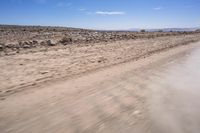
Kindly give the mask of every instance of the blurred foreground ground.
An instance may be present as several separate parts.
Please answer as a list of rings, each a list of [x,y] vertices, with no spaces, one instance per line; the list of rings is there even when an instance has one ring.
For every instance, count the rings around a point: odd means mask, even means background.
[[[152,40],[138,42],[132,47],[134,42],[118,43],[107,49],[100,45],[88,50],[88,56],[81,57],[83,61],[83,66],[92,67],[86,63],[90,61],[100,53],[107,50],[104,58],[100,57],[93,62],[103,67],[103,62],[116,61],[120,56],[127,59],[119,62],[127,61],[132,59],[138,59],[134,55],[133,49],[138,49],[145,44],[146,51],[142,50],[138,52],[141,57],[145,57],[144,51],[148,54],[152,55],[147,58],[120,64],[79,75],[72,78],[59,79],[35,85],[21,87],[21,91],[13,93],[8,93],[14,90],[20,90],[20,88],[13,89],[13,86],[17,86],[21,80],[29,80],[34,71],[38,72],[39,68],[28,72],[26,68],[32,69],[32,62],[40,64],[41,75],[43,75],[54,72],[54,68],[58,70],[60,74],[72,71],[76,65],[76,55],[71,61],[75,63],[74,67],[62,69],[65,66],[64,61],[60,61],[61,57],[54,52],[51,57],[51,51],[44,53],[34,53],[34,58],[29,59],[29,54],[8,56],[0,58],[2,63],[8,67],[1,66],[2,70],[10,73],[13,77],[8,74],[1,78],[1,95],[2,99],[0,102],[0,131],[3,133],[25,133],[29,132],[36,133],[80,133],[106,132],[137,133],[198,133],[200,129],[200,104],[199,100],[200,92],[199,90],[200,86],[200,73],[199,69],[200,65],[200,43],[181,46],[183,38],[175,37],[171,39],[159,38],[163,42]],[[162,46],[167,46],[164,44],[175,44],[167,47],[162,47],[162,50],[166,49],[168,50],[157,54],[159,49],[153,51],[153,56],[149,50],[160,44]],[[81,53],[86,50],[80,47],[72,51]],[[56,62],[54,67],[44,65],[52,61]],[[20,78],[12,74],[18,73],[20,69],[22,74]],[[121,51],[116,47],[122,47],[122,45],[128,46]],[[40,56],[46,59],[45,62],[38,59]],[[68,53],[63,52],[63,55],[68,56]],[[16,65],[20,60],[22,65]],[[15,64],[18,69],[12,69]],[[174,47],[172,50],[167,48]],[[113,44],[107,44],[109,47]],[[16,82],[13,79],[20,80]],[[94,53],[95,49],[99,49]],[[6,79],[7,75],[10,79]],[[6,81],[13,81],[9,83]],[[113,53],[118,52],[118,54]]]

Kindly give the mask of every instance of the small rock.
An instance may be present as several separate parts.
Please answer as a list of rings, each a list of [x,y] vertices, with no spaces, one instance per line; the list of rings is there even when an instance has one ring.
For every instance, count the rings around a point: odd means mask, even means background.
[[[3,51],[4,47],[4,46],[5,45],[0,43],[0,51]]]
[[[9,43],[4,46],[7,48],[14,48],[15,46],[14,45],[16,44],[10,43]]]
[[[30,48],[31,46],[30,47],[31,43],[26,41],[24,42],[20,42],[18,43],[19,47],[24,48]]]
[[[33,43],[34,45],[38,44],[38,41],[34,40],[33,39]]]
[[[48,46],[55,46],[56,44],[57,43],[50,40],[49,40],[46,42]]]
[[[32,46],[34,47],[38,46],[39,42],[38,44],[38,41],[34,40],[32,42]]]
[[[46,44],[43,40],[40,44],[40,45],[45,46]]]
[[[105,63],[107,59],[103,57],[100,57],[98,61],[98,63]]]
[[[25,44],[24,43],[23,48],[30,48],[31,46],[27,44]]]
[[[72,42],[72,38],[68,36],[63,37],[60,41],[60,43],[63,43],[61,44],[66,45]]]
[[[39,73],[41,74],[44,75],[42,74],[47,74],[48,72],[49,71],[44,71]]]

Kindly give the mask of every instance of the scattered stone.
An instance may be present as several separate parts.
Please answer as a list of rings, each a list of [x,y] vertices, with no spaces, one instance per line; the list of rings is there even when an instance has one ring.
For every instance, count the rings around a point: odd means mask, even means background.
[[[48,71],[43,71],[39,73],[43,75],[48,73]]]
[[[24,49],[31,48],[33,46],[33,42],[29,41],[25,41],[23,42],[19,42],[18,44],[18,48],[26,48]]]
[[[100,57],[98,61],[98,63],[105,63],[107,59],[103,57]]]
[[[33,44],[38,44],[38,41],[34,40],[33,39]]]
[[[45,46],[46,44],[45,40],[44,42],[43,40],[40,44],[41,46]]]
[[[31,46],[27,44],[25,44],[24,43],[23,48],[28,49],[26,48],[31,48]]]
[[[46,42],[48,46],[55,46],[56,44],[56,42],[49,40]]]
[[[3,51],[4,49],[4,44],[0,43],[0,51]]]
[[[16,51],[20,49],[25,49],[43,46],[54,46],[58,44],[59,43],[63,45],[73,44],[71,43],[78,44],[82,43],[85,44],[93,43],[106,42],[110,42],[120,40],[136,39],[145,38],[149,39],[157,37],[169,36],[173,36],[193,34],[199,33],[200,31],[199,29],[195,31],[191,32],[166,32],[162,31],[154,32],[145,32],[145,29],[142,30],[137,32],[119,31],[102,31],[73,28],[55,27],[47,27],[37,26],[39,27],[31,26],[5,26],[1,25],[0,28],[0,42],[5,42],[9,41],[9,44],[5,43],[5,45],[0,45],[0,51],[8,52],[9,51]],[[56,42],[52,40],[61,40]],[[19,43],[17,42],[20,41]]]
[[[63,37],[60,41],[60,43],[64,44],[62,45],[67,45],[72,42],[72,38],[67,36]]]

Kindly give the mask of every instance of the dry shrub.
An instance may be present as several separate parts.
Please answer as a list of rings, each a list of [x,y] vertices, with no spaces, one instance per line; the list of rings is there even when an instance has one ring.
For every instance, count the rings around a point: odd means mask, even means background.
[[[60,43],[64,44],[65,45],[66,45],[72,42],[72,38],[68,36],[63,37],[60,41]]]

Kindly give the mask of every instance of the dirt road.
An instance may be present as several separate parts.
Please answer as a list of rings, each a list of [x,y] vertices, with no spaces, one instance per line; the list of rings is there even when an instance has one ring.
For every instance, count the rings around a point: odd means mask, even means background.
[[[4,100],[0,102],[0,133],[77,133],[81,132],[90,133],[99,132],[106,133],[104,132],[139,133],[188,133],[198,133],[200,129],[200,103],[199,101],[200,73],[199,69],[200,65],[199,52],[200,54],[200,43],[183,46],[142,59],[136,62],[131,62],[122,64],[112,67],[85,74],[82,76],[62,81],[57,81],[49,83],[45,83],[33,89],[28,89],[22,92],[9,96]]]
[[[200,94],[200,55],[200,48],[199,46],[191,50],[189,50],[181,54],[175,58],[170,58],[161,65],[158,65],[155,70],[152,71],[154,76],[151,76],[152,82],[148,86],[153,93],[150,99],[151,101],[150,106],[150,119],[152,125],[150,125],[154,128],[153,132],[166,133],[199,133],[200,129],[200,104],[199,100]]]
[[[82,73],[86,73],[100,68],[111,66],[122,63],[140,59],[141,58],[146,57],[154,53],[159,53],[157,52],[164,51],[176,47],[194,42],[200,41],[200,34],[195,34],[191,35],[179,36],[174,36],[168,37],[168,36],[151,39],[124,40],[113,42],[85,44],[68,45],[65,47],[52,47],[50,48],[46,47],[46,50],[37,49],[36,51],[30,51],[28,50],[24,53],[20,53],[7,56],[0,56],[0,99],[4,99],[9,95],[25,90],[30,89],[26,86],[35,86],[38,84],[48,81],[53,81],[56,79],[70,78],[75,75]]]

